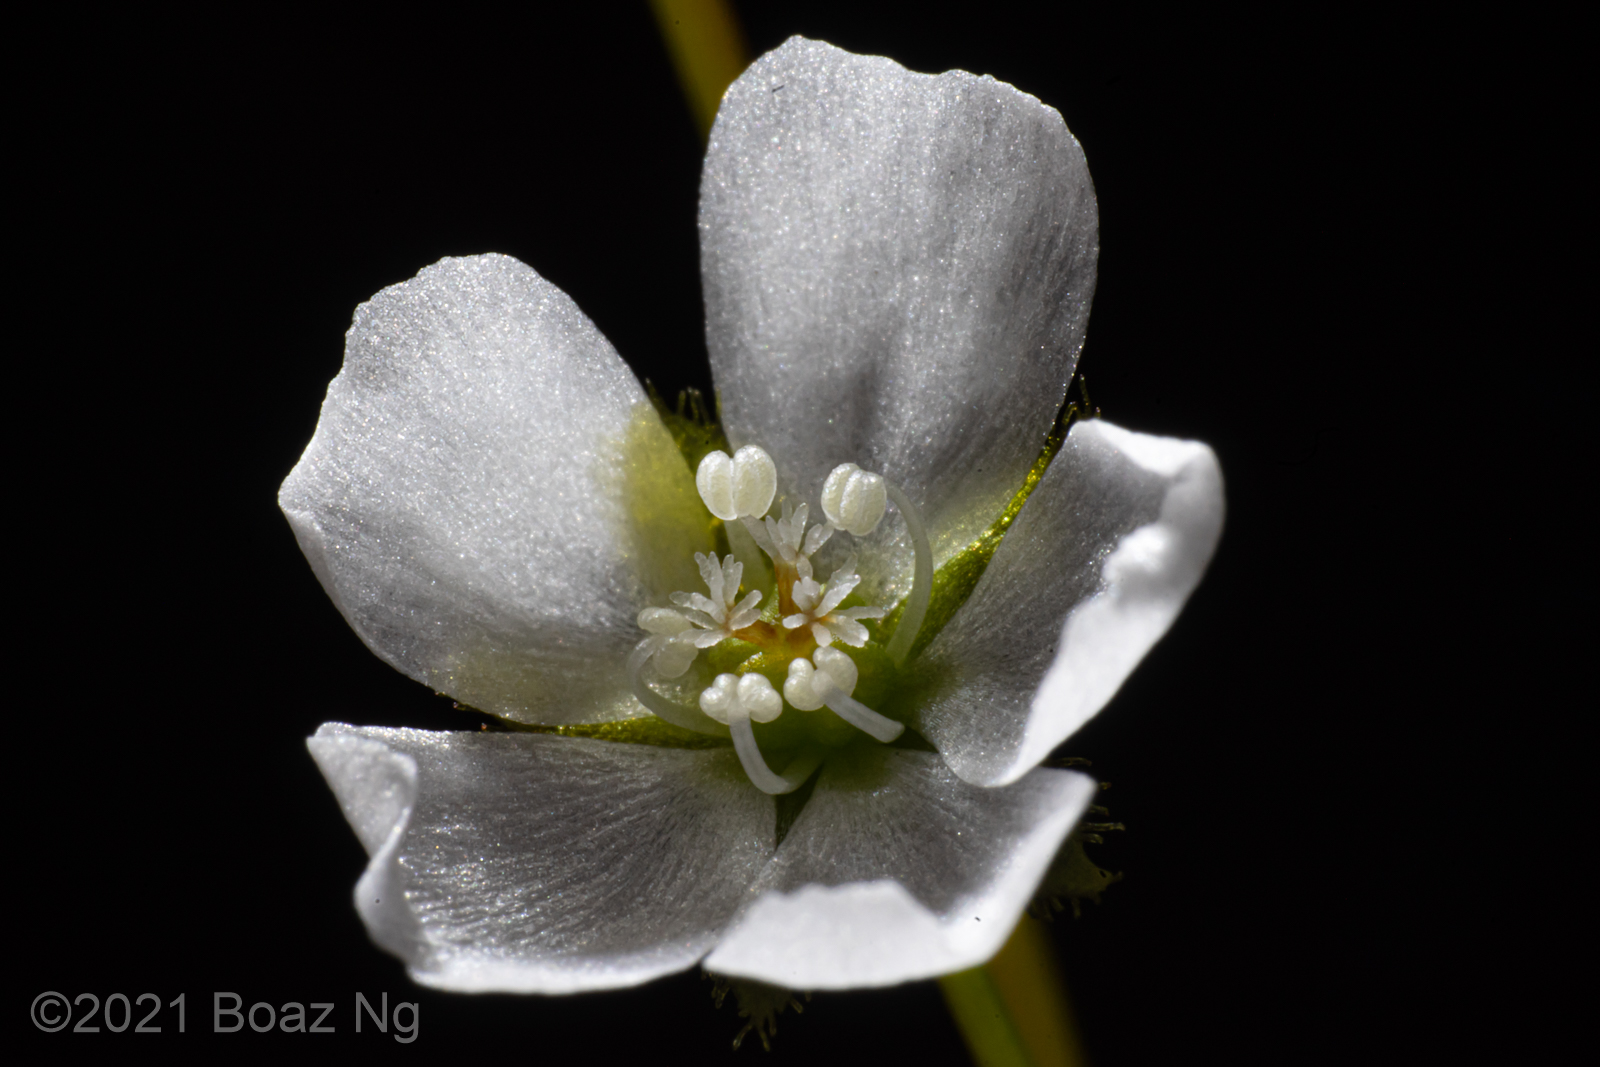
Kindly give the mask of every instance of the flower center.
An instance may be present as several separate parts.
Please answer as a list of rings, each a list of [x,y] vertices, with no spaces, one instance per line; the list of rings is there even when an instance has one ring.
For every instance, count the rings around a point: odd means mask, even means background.
[[[769,515],[777,490],[776,466],[765,450],[747,445],[730,457],[719,450],[704,457],[696,473],[696,486],[709,511],[724,522],[732,552],[724,557],[695,554],[707,592],[675,592],[669,598],[674,607],[649,607],[640,612],[637,623],[647,633],[627,662],[634,690],[641,702],[660,718],[703,732],[731,736],[744,769],[756,786],[771,794],[788,793],[804,783],[829,749],[850,742],[862,732],[883,743],[895,740],[905,728],[854,698],[863,674],[891,673],[910,649],[925,613],[932,582],[931,550],[919,516],[904,495],[878,475],[848,463],[833,469],[824,484],[820,505],[827,522],[808,526],[809,506],[784,503],[777,518]],[[850,601],[860,581],[853,553],[822,582],[816,581],[811,558],[837,534],[862,538],[875,531],[891,501],[904,517],[916,556],[913,589],[892,639],[883,647],[862,620],[882,619],[886,608]],[[704,650],[713,679],[699,688],[696,708],[666,697],[650,681],[684,677]],[[773,724],[788,711],[799,713],[799,729],[778,732],[773,746],[790,750],[781,774],[769,768],[751,724]]]

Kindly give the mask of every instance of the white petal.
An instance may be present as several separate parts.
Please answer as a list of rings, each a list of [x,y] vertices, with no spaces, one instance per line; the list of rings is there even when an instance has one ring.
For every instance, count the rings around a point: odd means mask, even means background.
[[[1137,434],[1098,420],[1077,424],[995,554],[972,596],[912,668],[923,675],[945,679],[935,696],[920,709],[917,726],[965,780],[988,786],[1016,780],[1102,708],[1175,618],[1214,553],[1224,514],[1222,478],[1213,452],[1202,443]]]
[[[935,754],[865,744],[829,758],[811,798],[752,891],[753,900],[705,963],[709,971],[797,989],[836,989],[894,984],[977,966],[992,957],[1010,934],[1058,848],[1094,794],[1094,781],[1073,772],[1038,769],[1011,787],[989,790],[962,782]]]
[[[771,800],[751,788],[731,750],[687,751],[530,734],[436,733],[326,724],[307,744],[372,858],[357,888],[356,906],[376,942],[405,960],[413,978],[426,985],[452,990],[564,993],[635,985],[691,966],[711,947],[770,854],[775,820]]]
[[[778,463],[780,491],[813,501],[836,463],[855,462],[901,486],[924,512],[938,561],[968,543],[1002,510],[1042,448],[1081,348],[1094,282],[1098,243],[1095,198],[1082,151],[1055,110],[1003,83],[957,71],[935,77],[910,72],[886,58],[853,55],[819,42],[793,38],[752,65],[726,92],[711,138],[702,180],[700,223],[708,344],[729,440],[763,445]]]
[[[344,368],[330,385],[315,435],[278,497],[314,570],[348,622],[376,653],[409,676],[481,709],[525,720],[584,722],[644,713],[630,694],[622,666],[638,634],[634,618],[658,583],[636,565],[656,549],[638,545],[625,498],[630,435],[638,428],[671,444],[633,375],[570,298],[513,258],[490,255],[441,261],[359,307],[347,336]],[[690,500],[688,469],[683,466],[683,492]]]

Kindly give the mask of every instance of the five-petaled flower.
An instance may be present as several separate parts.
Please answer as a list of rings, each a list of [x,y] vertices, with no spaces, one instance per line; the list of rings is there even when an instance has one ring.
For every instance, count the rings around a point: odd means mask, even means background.
[[[1082,343],[1096,274],[1097,207],[1082,151],[1056,112],[1006,84],[957,72],[932,77],[797,37],[755,63],[726,93],[704,165],[700,217],[708,341],[727,446],[690,465],[628,368],[568,297],[516,260],[490,255],[441,261],[359,307],[314,437],[279,499],[316,574],[353,629],[389,664],[444,694],[534,731],[437,733],[328,724],[308,744],[370,856],[355,902],[373,937],[427,984],[451,989],[565,992],[636,984],[702,962],[712,972],[801,990],[889,984],[975,966],[999,949],[1094,790],[1086,776],[1036,765],[1101,707],[1174,618],[1212,555],[1223,517],[1220,471],[1207,447],[1084,421],[1051,438]]]

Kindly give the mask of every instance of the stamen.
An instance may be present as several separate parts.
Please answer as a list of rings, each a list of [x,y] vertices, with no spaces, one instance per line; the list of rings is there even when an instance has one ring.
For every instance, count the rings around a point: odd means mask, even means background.
[[[900,665],[909,653],[920,630],[929,604],[933,574],[930,542],[919,512],[901,490],[889,483],[883,482],[887,495],[901,513],[914,547],[914,576],[913,587],[895,632],[885,651],[896,667]]]
[[[697,709],[676,704],[657,693],[646,684],[643,674],[646,665],[660,648],[654,644],[657,634],[641,642],[630,655],[626,663],[626,669],[634,695],[649,711],[665,721],[696,732],[723,737],[730,736],[727,726],[712,719]]]
[[[764,760],[754,736],[751,722],[771,722],[782,713],[782,700],[765,675],[752,673],[741,676],[724,672],[699,697],[700,707],[708,717],[727,724],[742,765],[751,781],[764,792],[775,795],[791,792],[800,786],[821,761],[822,752],[813,745],[792,762],[782,775],[773,773]]]
[[[762,448],[748,445],[739,449],[732,458],[720,451],[714,451],[703,458],[696,472],[696,484],[703,501],[712,513],[726,522],[745,516],[760,517],[770,508],[776,489],[776,467],[770,456]]]
[[[800,657],[790,663],[789,674],[784,687],[784,695],[795,708],[804,711],[816,710],[824,705],[826,694],[831,691],[851,693],[858,681],[859,673],[854,661],[848,656],[832,648],[818,648],[813,654],[810,661]]]
[[[751,782],[759,789],[771,795],[781,795],[792,792],[802,786],[821,762],[825,754],[821,746],[809,746],[793,759],[781,775],[773,773],[766,763],[757,745],[749,719],[741,717],[732,721],[729,725],[736,752]]]
[[[905,729],[903,724],[881,715],[848,695],[832,689],[827,695],[826,706],[841,718],[855,726],[881,742],[887,743],[896,739]]]
[[[855,463],[844,463],[835,468],[826,479],[822,492],[822,506],[829,523],[858,537],[865,537],[874,531],[883,517],[885,510],[886,483],[882,476],[861,470]]]
[[[813,655],[811,661],[796,659],[789,664],[789,675],[784,686],[784,696],[797,710],[810,711],[825,706],[850,723],[878,740],[886,743],[898,737],[904,730],[903,724],[883,716],[855,700],[851,695],[858,679],[858,671],[853,661],[846,655],[830,647],[820,647]]]
[[[860,583],[853,554],[823,585],[814,580],[811,558],[840,529],[860,538],[871,534],[881,523],[890,500],[901,511],[915,552],[914,583],[887,653],[897,665],[910,653],[927,611],[932,581],[931,546],[919,514],[903,493],[880,476],[848,463],[836,467],[825,482],[821,505],[828,522],[808,528],[809,506],[784,502],[778,516],[767,515],[776,493],[776,467],[768,453],[755,446],[744,446],[732,458],[720,451],[705,456],[696,473],[696,487],[709,510],[726,523],[732,555],[695,555],[708,594],[676,592],[669,597],[678,610],[650,607],[639,614],[639,625],[649,634],[630,655],[627,666],[631,685],[641,703],[660,718],[692,730],[731,738],[748,777],[763,791],[776,795],[797,789],[817,767],[825,750],[809,745],[778,775],[766,764],[755,739],[752,722],[771,722],[782,713],[785,699],[800,712],[827,708],[882,743],[897,739],[905,727],[853,698],[859,668],[833,642],[863,647],[871,636],[859,620],[884,616],[879,606],[840,607]],[[700,650],[737,636],[789,658],[816,641],[810,657],[791,658],[781,697],[763,673],[721,674],[699,695],[699,709],[684,707],[656,693],[644,679],[647,665],[663,677],[678,677],[688,670]],[[782,630],[760,620],[760,604],[772,590],[777,591]],[[739,585],[748,572],[755,587],[740,601]],[[764,552],[773,564],[769,572],[756,551]]]
[[[725,673],[718,676],[710,687],[701,692],[699,699],[700,707],[706,715],[720,722],[731,724],[734,719],[742,717],[764,723],[772,721],[782,713],[782,700],[765,675],[751,673],[741,676],[730,673]]]

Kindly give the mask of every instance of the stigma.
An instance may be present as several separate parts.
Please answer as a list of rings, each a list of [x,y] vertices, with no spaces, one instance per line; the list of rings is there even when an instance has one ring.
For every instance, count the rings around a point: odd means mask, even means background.
[[[809,504],[782,500],[772,515],[778,485],[776,465],[767,451],[749,444],[730,456],[718,450],[704,457],[695,474],[696,487],[706,508],[723,523],[732,552],[724,556],[695,554],[705,591],[674,591],[666,605],[643,608],[636,621],[646,635],[627,660],[633,692],[651,712],[678,725],[730,738],[751,783],[771,795],[794,791],[807,780],[831,748],[862,734],[884,744],[899,738],[905,727],[854,698],[863,667],[838,645],[861,650],[869,670],[893,672],[914,640],[931,587],[931,551],[918,514],[903,494],[881,476],[846,462],[834,468],[824,483],[819,503],[824,522],[812,524]],[[888,609],[853,597],[861,580],[854,553],[819,582],[811,558],[836,535],[863,538],[877,530],[891,501],[902,514],[915,556],[913,587],[892,640],[873,654],[878,642],[863,621],[883,619]],[[772,771],[753,725],[768,725],[791,713],[800,717],[797,727],[766,738],[774,754],[786,756],[782,772]],[[656,690],[651,681],[681,679],[699,696],[692,706]],[[719,671],[697,668],[703,651]],[[826,708],[831,727],[814,715]]]

